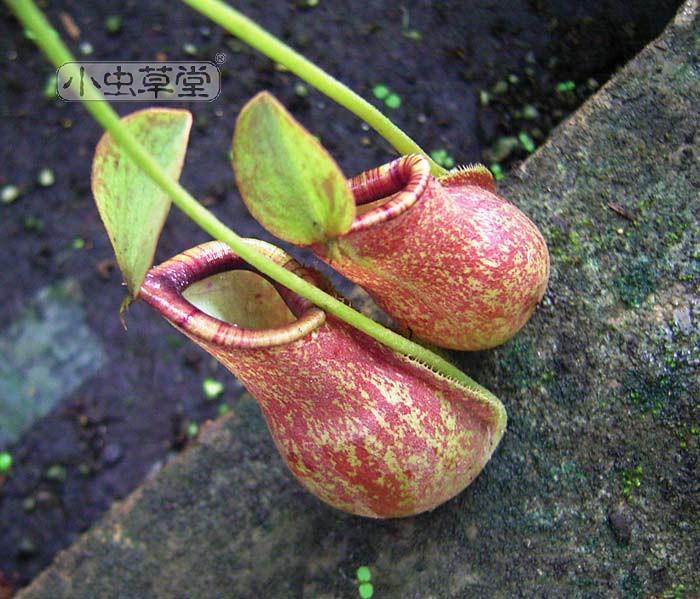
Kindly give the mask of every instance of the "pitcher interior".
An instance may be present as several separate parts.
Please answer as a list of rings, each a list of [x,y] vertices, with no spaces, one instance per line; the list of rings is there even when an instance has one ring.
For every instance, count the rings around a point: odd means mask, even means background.
[[[272,284],[261,276],[248,270],[230,270],[206,278],[191,284],[182,293],[185,299],[208,315],[230,324],[251,329],[267,329],[283,326],[294,322],[296,318]]]

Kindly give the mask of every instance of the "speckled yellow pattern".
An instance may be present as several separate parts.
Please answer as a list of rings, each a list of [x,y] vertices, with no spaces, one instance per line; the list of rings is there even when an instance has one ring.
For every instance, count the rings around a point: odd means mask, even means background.
[[[360,515],[378,517],[406,516],[433,508],[456,494],[472,481],[489,458],[501,436],[500,415],[489,405],[475,398],[459,386],[382,347],[370,338],[329,317],[325,323],[310,335],[289,345],[262,350],[220,351],[210,344],[194,339],[234,372],[258,400],[279,450],[292,471],[311,492],[336,507]]]
[[[229,368],[246,386],[259,403],[279,451],[298,480],[316,496],[339,509],[369,517],[403,517],[432,509],[463,490],[483,468],[503,435],[506,416],[502,404],[490,393],[470,390],[393,351],[334,317],[329,316],[297,297],[281,294],[297,319],[290,324],[283,320],[280,327],[261,330],[247,329],[206,316],[181,295],[190,283],[241,265],[223,244],[209,243],[174,258],[149,272],[140,296],[169,319],[171,323]],[[269,253],[273,258],[312,282],[317,276],[305,271],[283,253]],[[246,339],[250,334],[257,339],[253,345]]]
[[[398,215],[389,214],[383,219],[361,215],[371,226],[352,228],[350,233],[335,240],[333,255],[321,244],[312,246],[313,251],[346,276],[366,289],[386,312],[417,336],[437,345],[460,350],[475,350],[493,347],[509,339],[524,325],[544,293],[549,275],[549,258],[546,244],[536,226],[516,207],[495,194],[487,176],[478,169],[466,169],[440,180],[430,177],[416,201]],[[390,195],[415,185],[413,179],[423,175],[421,170],[404,180],[384,169],[375,171],[387,181],[369,180],[375,191]],[[365,203],[372,190],[364,188],[367,179],[357,176],[356,193]],[[375,210],[382,216],[383,204],[378,197]],[[414,155],[399,160],[417,160]]]

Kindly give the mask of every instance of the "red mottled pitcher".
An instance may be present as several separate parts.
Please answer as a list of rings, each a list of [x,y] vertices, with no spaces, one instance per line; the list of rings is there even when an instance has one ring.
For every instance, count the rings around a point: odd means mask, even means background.
[[[471,388],[439,375],[417,362],[399,354],[316,307],[285,288],[267,281],[222,243],[212,241],[183,253],[150,270],[139,295],[177,328],[219,360],[238,377],[257,400],[279,451],[296,478],[314,495],[341,510],[368,517],[402,517],[432,509],[464,489],[482,469],[502,437],[507,416],[499,399],[476,385]],[[283,251],[262,241],[246,240],[270,258],[316,285],[324,285],[318,274],[305,270]]]
[[[459,350],[478,350],[497,346],[512,337],[525,323],[544,294],[549,275],[549,257],[545,241],[535,225],[516,207],[495,193],[493,179],[487,169],[480,167],[459,170],[437,179],[431,176],[428,161],[420,155],[409,155],[351,178],[350,183],[359,211],[349,231],[328,244],[314,244],[311,249],[334,268],[367,290],[387,313],[417,336],[436,345]]]

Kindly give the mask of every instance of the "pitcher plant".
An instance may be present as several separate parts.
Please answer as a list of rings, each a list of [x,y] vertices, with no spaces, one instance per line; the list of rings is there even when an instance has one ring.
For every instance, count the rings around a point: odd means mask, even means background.
[[[405,155],[385,165],[366,171],[348,180],[318,142],[271,96],[263,91],[240,111],[233,138],[233,164],[240,193],[251,214],[271,233],[296,245],[307,247],[349,279],[362,286],[393,319],[417,337],[439,346],[457,350],[484,350],[506,342],[526,323],[544,294],[549,276],[549,257],[545,241],[536,226],[519,209],[496,193],[493,177],[485,167],[477,165],[434,176],[427,158],[418,154]],[[305,160],[280,160],[290,146]],[[306,174],[313,169],[315,177]]]
[[[460,492],[483,469],[504,434],[506,414],[501,401],[439,355],[358,313],[334,294],[320,274],[306,269],[281,250],[264,242],[240,238],[178,183],[193,119],[186,110],[146,109],[121,119],[105,100],[83,104],[106,131],[97,148],[92,171],[92,190],[129,292],[122,308],[138,296],[162,314],[168,321],[230,369],[257,399],[277,448],[297,480],[320,499],[350,513],[372,517],[403,517],[432,509]],[[239,115],[233,145],[234,164],[241,194],[255,217],[278,237],[312,249],[325,261],[365,287],[395,320],[421,338],[452,349],[481,349],[503,342],[524,324],[543,292],[550,271],[546,246],[535,226],[520,211],[494,193],[492,177],[482,166],[448,172],[427,157],[417,144],[369,103],[220,0],[184,0],[363,119],[404,156],[391,163],[347,180],[331,157],[269,94],[259,94]],[[156,245],[172,202],[218,241],[197,246],[152,269]],[[74,58],[32,0],[7,0],[12,11],[56,68],[66,64],[70,75],[79,76]],[[84,79],[92,97],[101,97],[88,78]]]
[[[442,347],[459,350],[479,350],[494,347],[510,339],[527,321],[544,294],[549,276],[549,259],[546,244],[536,226],[515,206],[496,194],[492,176],[484,167],[467,168],[436,178],[431,175],[429,163],[421,155],[409,155],[351,178],[349,182],[358,211],[349,231],[336,239],[331,254],[328,244],[314,243],[312,250],[345,276],[366,289],[384,310],[418,337]]]
[[[292,473],[309,491],[334,507],[357,515],[382,518],[408,516],[434,508],[461,491],[478,475],[503,435],[506,417],[502,404],[489,392],[476,392],[386,347],[277,283],[265,279],[222,242],[210,242],[191,249],[150,270],[138,295],[172,324],[234,373],[258,402],[276,446]],[[319,274],[303,268],[285,252],[262,241],[249,239],[244,241],[278,264],[315,285],[329,288]]]

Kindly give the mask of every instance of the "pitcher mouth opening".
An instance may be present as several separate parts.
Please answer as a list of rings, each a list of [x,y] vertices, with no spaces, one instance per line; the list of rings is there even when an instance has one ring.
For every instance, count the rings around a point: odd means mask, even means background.
[[[196,246],[149,270],[138,296],[154,308],[173,324],[196,339],[228,349],[267,348],[291,343],[309,334],[325,322],[326,314],[307,300],[270,279],[248,264],[224,243],[216,241]],[[230,322],[230,315],[245,314],[247,308],[217,306],[206,302],[214,297],[204,284],[211,283],[210,288],[217,284],[216,276],[247,272],[256,274],[245,281],[236,283],[230,279],[226,280],[227,285],[244,289],[247,282],[253,284],[257,276],[259,284],[256,290],[246,289],[246,297],[237,299],[251,304],[251,310],[243,323]],[[273,261],[315,285],[319,284],[314,274],[304,268],[284,251],[261,240],[245,239],[244,241]],[[266,308],[255,314],[255,304],[264,301]],[[218,296],[223,300],[225,293]]]
[[[403,213],[416,203],[425,190],[430,176],[430,164],[424,156],[417,154],[410,154],[399,158],[389,163],[359,174],[348,181],[358,209],[356,218],[347,234],[366,229],[377,224],[394,218]]]

